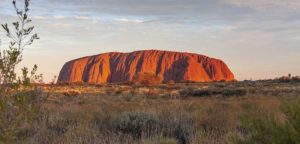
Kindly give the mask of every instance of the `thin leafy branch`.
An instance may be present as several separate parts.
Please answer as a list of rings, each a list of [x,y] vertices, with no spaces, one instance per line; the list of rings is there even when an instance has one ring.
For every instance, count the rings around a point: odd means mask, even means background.
[[[1,76],[0,79],[0,83],[5,85],[12,84],[16,82],[17,82],[17,78],[15,70],[17,65],[22,61],[22,53],[25,47],[28,46],[32,45],[34,41],[40,39],[37,33],[31,34],[34,30],[34,26],[29,25],[32,21],[29,17],[29,12],[30,0],[24,0],[24,8],[20,10],[17,6],[17,4],[16,0],[13,0],[12,3],[15,11],[18,17],[18,21],[12,22],[13,29],[12,27],[11,29],[7,23],[1,25],[10,41],[8,48],[0,51],[0,72]],[[21,73],[25,74],[29,72],[27,68],[23,68]],[[23,76],[23,81],[28,81],[28,78],[24,78],[24,75]],[[35,64],[34,69],[36,68],[37,70],[37,66]]]

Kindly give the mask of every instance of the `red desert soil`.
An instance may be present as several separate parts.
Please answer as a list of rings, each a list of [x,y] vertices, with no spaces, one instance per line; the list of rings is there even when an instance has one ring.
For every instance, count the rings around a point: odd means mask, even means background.
[[[166,83],[171,80],[178,82],[199,82],[222,81],[220,80],[229,81],[234,80],[234,75],[222,60],[207,57],[207,56],[190,53],[186,53],[155,50],[144,50],[142,51],[137,51],[129,53],[124,53],[114,52],[85,57],[67,62],[63,67],[60,72],[58,80],[59,83],[97,83],[95,84],[104,83],[112,83],[127,82],[131,81],[137,73],[151,73],[161,75]]]

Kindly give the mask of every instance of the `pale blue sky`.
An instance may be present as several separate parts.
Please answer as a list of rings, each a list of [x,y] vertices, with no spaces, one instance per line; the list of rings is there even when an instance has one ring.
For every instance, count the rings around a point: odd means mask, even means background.
[[[44,74],[47,81],[57,74],[66,61],[84,56],[114,51],[128,52],[137,50],[152,49],[193,52],[221,59],[229,66],[239,80],[250,79],[272,78],[289,74],[300,75],[300,0],[295,0],[32,0],[30,15],[41,39],[24,51],[24,61],[21,66],[30,66],[36,63],[39,67],[39,71]],[[11,0],[0,0],[0,23],[11,22],[15,19]],[[7,42],[3,30],[0,30],[0,37],[3,42],[1,49],[5,48]],[[16,0],[20,3],[24,0]]]

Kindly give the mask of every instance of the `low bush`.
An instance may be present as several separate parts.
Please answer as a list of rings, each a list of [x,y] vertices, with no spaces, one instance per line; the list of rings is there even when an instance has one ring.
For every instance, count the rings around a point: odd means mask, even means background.
[[[171,80],[167,82],[168,85],[172,85],[171,86],[176,84],[177,83],[173,80]]]
[[[195,121],[193,117],[187,113],[182,113],[182,111],[181,111],[177,113],[171,113],[167,111],[163,111],[158,115],[159,117],[160,127],[160,131],[164,137],[167,137],[176,139],[179,144],[187,144],[189,143],[191,139],[190,138],[194,132],[195,125]]]
[[[247,94],[246,90],[242,89],[223,89],[225,90],[221,90],[223,91],[221,92],[223,96],[243,96]]]
[[[165,139],[161,139],[159,142],[159,144],[177,144],[177,140],[175,139],[167,138],[163,138]]]
[[[31,135],[32,131],[28,130],[31,126],[38,113],[37,103],[35,102],[36,96],[34,92],[35,91],[20,91],[11,96],[3,97],[5,96],[0,96],[0,143],[10,143],[13,141],[19,141],[28,136]]]
[[[77,90],[66,90],[68,91],[64,91],[63,94],[65,96],[77,96],[81,94],[81,91]]]
[[[254,117],[244,116],[241,120],[241,128],[243,131],[243,137],[239,137],[235,139],[235,143],[247,144],[247,143],[251,144],[252,143],[270,143],[277,144],[288,143],[295,144],[300,142],[300,109],[299,104],[300,106],[300,101],[299,99],[294,101],[293,102],[289,101],[284,104],[283,105],[283,111],[286,117],[283,121],[279,121],[273,116],[261,115]]]
[[[289,101],[284,103],[283,108],[283,110],[285,114],[287,117],[288,121],[298,133],[299,138],[300,136],[300,100],[298,97],[298,99],[291,101],[290,99]]]
[[[153,136],[159,125],[158,124],[158,120],[152,115],[147,113],[137,112],[126,112],[116,117],[112,120],[112,126],[115,132],[118,133],[119,133],[132,136],[134,138],[140,138],[143,136],[148,137]]]
[[[161,113],[158,117],[148,113],[140,112],[126,112],[112,119],[112,128],[114,133],[118,135],[122,135],[129,136],[135,139],[146,138],[161,136],[167,138],[174,139],[170,143],[174,142],[175,139],[178,144],[188,144],[190,140],[190,136],[192,135],[194,126],[194,120],[191,116],[187,115],[180,115],[168,113]]]
[[[234,142],[241,144],[263,143],[269,143],[278,144],[287,143],[291,143],[295,144],[299,142],[300,140],[299,134],[297,132],[289,123],[283,123],[277,122],[274,118],[262,116],[254,118],[246,117],[242,119],[242,128],[245,129],[248,134],[243,138],[239,138]]]
[[[162,84],[163,82],[163,77],[160,75],[159,75],[152,73],[137,73],[134,77],[132,81],[134,84],[149,85],[147,86],[152,85]]]
[[[192,96],[196,97],[211,96],[217,95],[228,96],[243,96],[247,94],[246,90],[242,89],[194,89],[188,88],[190,89],[185,89],[181,91],[180,92],[181,96]]]

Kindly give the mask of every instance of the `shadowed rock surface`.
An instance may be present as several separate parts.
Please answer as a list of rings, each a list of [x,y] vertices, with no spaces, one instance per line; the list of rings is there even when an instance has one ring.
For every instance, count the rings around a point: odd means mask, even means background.
[[[153,50],[146,50],[142,51],[138,51],[129,53],[124,53],[114,52],[85,57],[70,61],[65,64],[61,70],[58,79],[58,83],[99,83],[119,83],[132,81],[134,77],[137,73],[153,73],[162,76],[165,82],[172,80],[176,82],[199,82],[222,81],[220,80],[229,81],[234,80],[234,75],[223,61],[205,56],[191,53],[187,53]]]

